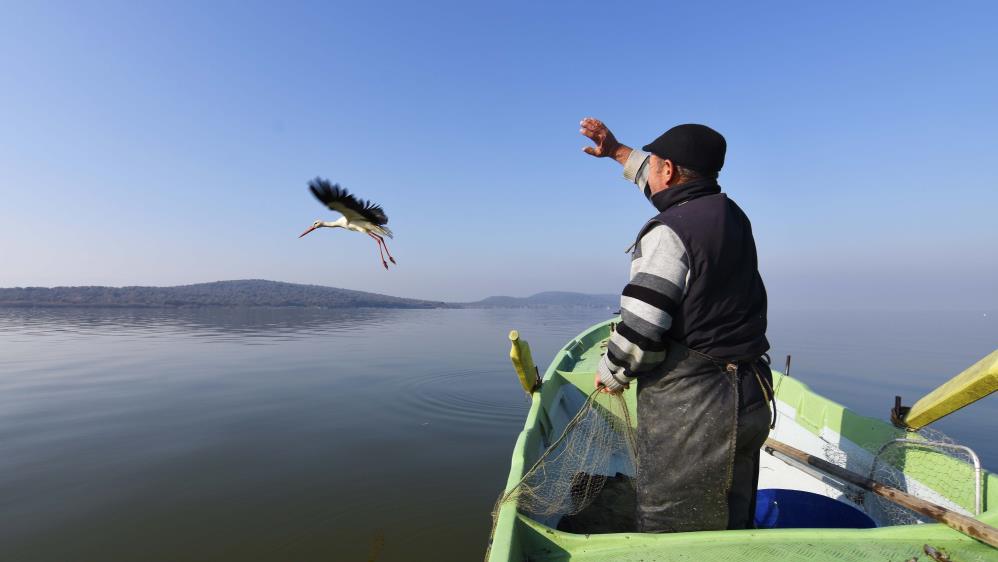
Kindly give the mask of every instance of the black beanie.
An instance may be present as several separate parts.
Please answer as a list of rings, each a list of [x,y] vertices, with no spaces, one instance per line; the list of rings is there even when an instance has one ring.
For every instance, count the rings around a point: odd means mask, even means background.
[[[726,141],[721,134],[707,126],[698,124],[684,124],[673,127],[653,141],[643,147],[644,151],[649,152],[663,159],[669,159],[676,165],[693,170],[702,174],[713,175],[719,172],[723,166],[726,150]]]

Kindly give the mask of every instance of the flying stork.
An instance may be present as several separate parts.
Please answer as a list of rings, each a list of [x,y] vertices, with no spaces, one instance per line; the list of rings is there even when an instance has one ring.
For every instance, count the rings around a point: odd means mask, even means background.
[[[365,201],[356,197],[343,188],[324,179],[318,177],[308,183],[311,191],[316,198],[330,209],[344,215],[335,221],[326,221],[316,220],[299,238],[321,227],[334,228],[344,228],[348,230],[367,234],[377,243],[383,266],[388,270],[388,264],[385,260],[385,253],[392,264],[396,263],[385,242],[383,236],[393,238],[392,232],[387,228],[388,218],[381,206],[369,201]]]

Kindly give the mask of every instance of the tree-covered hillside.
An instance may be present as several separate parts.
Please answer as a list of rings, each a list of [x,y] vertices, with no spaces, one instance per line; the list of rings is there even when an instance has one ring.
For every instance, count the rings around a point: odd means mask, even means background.
[[[314,285],[307,285],[261,280],[237,280],[168,287],[149,287],[145,286],[115,287],[94,286],[45,288],[41,287],[11,288],[0,288],[0,306],[101,306],[168,307],[229,306],[350,308],[365,307],[402,308],[432,308],[449,307],[448,303],[403,298],[359,291]]]

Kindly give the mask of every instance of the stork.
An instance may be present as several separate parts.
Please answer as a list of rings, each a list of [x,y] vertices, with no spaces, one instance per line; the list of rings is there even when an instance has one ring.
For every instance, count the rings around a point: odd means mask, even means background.
[[[341,228],[366,234],[376,242],[383,266],[388,270],[388,263],[385,259],[385,253],[393,265],[397,263],[388,249],[383,236],[393,238],[392,232],[387,228],[388,218],[381,206],[369,201],[359,199],[337,184],[331,184],[326,180],[318,177],[308,183],[311,191],[316,198],[330,209],[344,215],[335,221],[326,221],[316,220],[299,238],[319,228]]]

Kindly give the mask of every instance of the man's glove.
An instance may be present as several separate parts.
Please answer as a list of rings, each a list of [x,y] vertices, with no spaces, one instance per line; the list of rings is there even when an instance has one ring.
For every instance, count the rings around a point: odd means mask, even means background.
[[[605,357],[601,362],[600,367],[597,372],[594,383],[597,388],[601,388],[603,392],[615,394],[621,392],[629,387],[629,383],[635,379],[632,377],[627,377],[621,372],[615,374],[607,367]]]

